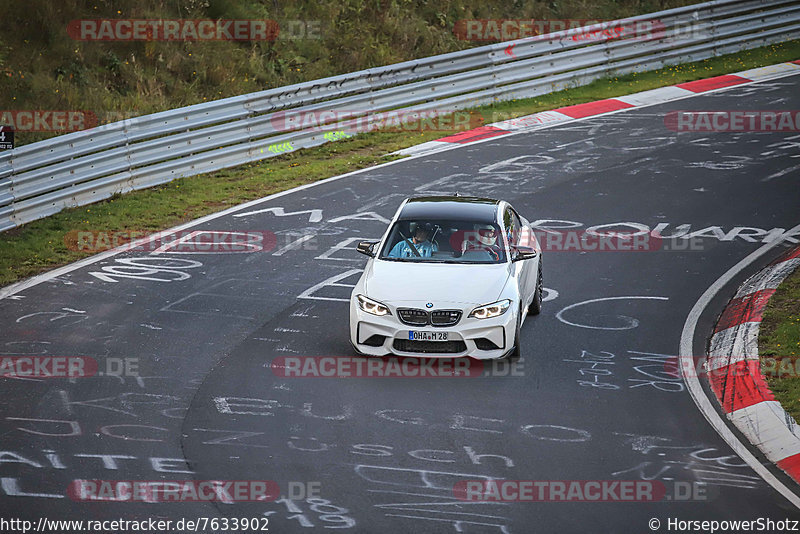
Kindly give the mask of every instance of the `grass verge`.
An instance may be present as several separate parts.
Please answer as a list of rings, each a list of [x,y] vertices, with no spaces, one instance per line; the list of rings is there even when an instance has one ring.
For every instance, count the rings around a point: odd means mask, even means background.
[[[279,156],[260,163],[177,180],[161,186],[130,193],[87,206],[65,210],[49,217],[0,234],[0,287],[56,267],[74,261],[97,252],[73,250],[68,246],[67,236],[78,231],[158,231],[254,199],[314,181],[395,159],[390,152],[444,136],[449,132],[425,131],[421,132],[374,132]],[[512,101],[477,109],[487,123],[559,107],[597,100],[800,58],[800,40],[787,42],[711,59],[648,72],[598,80],[590,84],[530,99]]]
[[[769,301],[760,326],[758,344],[762,370],[772,391],[779,402],[796,420],[800,420],[800,364],[798,358],[800,354],[800,270],[795,270],[778,288]]]

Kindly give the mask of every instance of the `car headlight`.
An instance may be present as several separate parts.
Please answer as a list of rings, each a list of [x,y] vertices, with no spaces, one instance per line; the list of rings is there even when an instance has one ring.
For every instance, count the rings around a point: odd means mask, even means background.
[[[485,305],[474,309],[469,315],[469,317],[473,317],[479,319],[485,319],[499,316],[505,313],[510,306],[511,302],[508,298],[494,303]]]
[[[388,307],[363,295],[357,295],[356,297],[361,310],[374,315],[379,316],[392,315]]]

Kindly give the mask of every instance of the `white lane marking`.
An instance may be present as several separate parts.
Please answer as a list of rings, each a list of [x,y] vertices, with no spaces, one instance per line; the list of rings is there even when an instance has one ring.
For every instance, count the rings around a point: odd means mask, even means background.
[[[669,297],[651,296],[619,296],[615,297],[609,297],[592,299],[575,303],[565,307],[556,314],[556,318],[560,321],[568,325],[583,328],[601,330],[626,330],[636,328],[640,322],[636,319],[628,316],[617,315],[616,318],[627,319],[628,325],[623,327],[606,327],[594,326],[571,322],[563,318],[564,312],[577,307],[587,304],[609,300],[647,299],[658,300],[669,300]]]
[[[138,240],[99,254],[10,285],[0,289],[0,301],[31,287],[119,254],[123,252],[177,232],[256,206],[265,202],[320,185],[327,184],[351,176],[372,171],[400,163],[428,156],[442,151],[459,149],[467,147],[472,148],[476,145],[507,138],[511,136],[527,134],[531,130],[521,130],[500,136],[492,137],[467,144],[451,143],[440,143],[448,145],[437,150],[422,153],[399,159],[306,184],[220,211]],[[610,115],[662,104],[654,103],[638,107],[628,108],[600,115],[594,115],[565,122],[558,122],[541,126],[536,131]],[[690,95],[676,99],[678,100],[711,94],[762,82],[767,79],[759,80]],[[776,75],[769,80],[798,75],[796,71]]]
[[[693,373],[685,373],[684,369],[692,368],[693,362],[693,342],[698,321],[703,311],[718,292],[740,272],[782,241],[776,240],[760,247],[733,266],[710,286],[701,296],[695,304],[688,315],[681,335],[680,348],[681,365],[678,366],[692,398],[708,422],[738,455],[761,477],[796,507],[800,510],[800,497],[790,489],[756,459],[746,446],[733,433],[704,393],[698,377]],[[789,234],[800,231],[800,224],[788,231]]]

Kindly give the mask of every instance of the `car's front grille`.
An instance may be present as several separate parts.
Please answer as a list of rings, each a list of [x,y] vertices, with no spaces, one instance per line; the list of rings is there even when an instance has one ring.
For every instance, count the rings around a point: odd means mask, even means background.
[[[440,354],[445,353],[458,353],[466,351],[466,346],[464,342],[460,340],[452,341],[416,341],[401,339],[395,339],[393,343],[394,349],[402,352],[421,353],[431,354],[436,353]]]
[[[402,308],[398,308],[397,312],[400,319],[404,324],[415,326],[423,326],[428,324],[429,320],[429,316],[427,311],[419,309]]]
[[[403,308],[397,310],[400,321],[407,325],[416,326],[424,326],[429,324],[437,327],[446,326],[452,326],[458,323],[463,313],[459,310],[437,310],[430,312],[421,309]]]
[[[462,312],[459,310],[437,310],[430,313],[431,320],[431,324],[435,326],[451,326],[457,324],[461,318]]]

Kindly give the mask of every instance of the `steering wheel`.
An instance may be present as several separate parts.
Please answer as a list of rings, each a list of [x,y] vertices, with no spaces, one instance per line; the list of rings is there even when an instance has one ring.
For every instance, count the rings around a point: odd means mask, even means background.
[[[488,245],[480,243],[473,242],[467,243],[466,241],[462,247],[462,255],[466,252],[470,251],[481,250],[485,250],[493,257],[494,261],[500,261],[499,248],[497,245]]]

